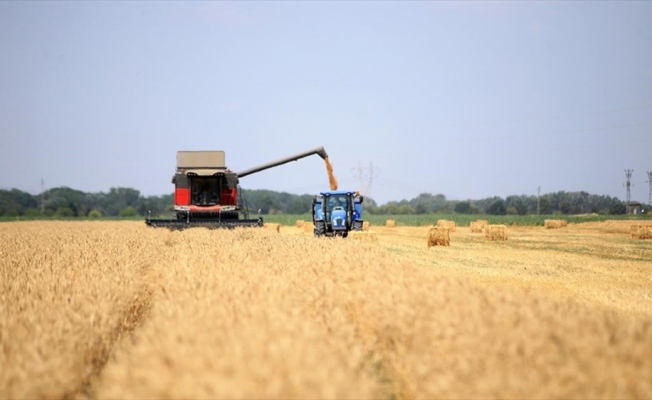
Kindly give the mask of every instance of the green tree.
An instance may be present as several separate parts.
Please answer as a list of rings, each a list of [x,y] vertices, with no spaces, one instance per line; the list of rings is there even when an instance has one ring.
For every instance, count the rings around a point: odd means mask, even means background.
[[[23,215],[29,209],[37,209],[39,204],[38,198],[26,192],[15,189],[9,190],[0,190],[0,215],[14,216]]]
[[[403,215],[410,215],[415,213],[413,208],[408,204],[403,204],[398,207],[397,213]]]
[[[414,210],[416,214],[424,214],[428,212],[428,210],[427,205],[421,202],[419,202],[414,206]]]
[[[56,211],[61,208],[68,208],[73,212],[73,216],[84,216],[87,208],[89,195],[87,193],[67,187],[56,187],[44,192],[45,204],[46,209],[50,209]]]
[[[378,206],[376,202],[373,198],[367,196],[363,196],[363,207],[364,213],[375,214],[379,213],[378,212]]]
[[[293,199],[289,204],[287,208],[287,213],[290,214],[302,214],[310,212],[311,202],[305,201],[300,200],[302,199]]]
[[[539,211],[541,215],[546,215],[551,214],[551,207],[550,202],[547,197],[541,197],[539,200]]]
[[[445,207],[447,202],[446,197],[442,194],[433,195],[429,193],[421,193],[416,197],[408,202],[413,208],[415,212],[419,211],[431,212],[436,212]]]
[[[33,209],[30,208],[25,211],[25,215],[26,217],[35,218],[42,216],[41,212],[39,210]]]
[[[621,202],[616,203],[612,204],[609,210],[609,214],[614,215],[621,215],[626,214],[627,210],[625,204]]]
[[[56,212],[56,216],[59,217],[67,218],[74,217],[74,213],[72,209],[68,207],[66,207],[62,206],[58,208]]]
[[[454,207],[454,211],[457,213],[464,214],[470,214],[471,212],[471,202],[469,201],[460,201],[462,202],[457,202]]]
[[[102,213],[98,210],[94,209],[88,213],[88,217],[95,219],[100,218],[102,217]]]
[[[122,209],[119,214],[120,217],[135,217],[139,215],[138,212],[135,207],[131,206],[127,206]]]
[[[515,206],[514,206],[516,210],[518,215],[525,215],[528,213],[528,209],[526,205],[522,202],[517,202]]]
[[[258,210],[259,209],[262,214],[269,214],[270,210],[274,208],[276,208],[272,199],[270,195],[266,194],[260,198],[260,199],[257,205],[256,210]]]
[[[378,213],[384,215],[394,215],[398,214],[399,206],[396,202],[390,202],[388,203],[383,205],[379,207],[378,208]]]
[[[498,199],[491,203],[486,211],[488,214],[495,215],[505,215],[506,213],[506,208],[504,200],[503,200],[499,198],[500,199]]]
[[[570,214],[571,212],[571,206],[570,201],[566,200],[562,200],[559,204],[559,211],[564,214]]]

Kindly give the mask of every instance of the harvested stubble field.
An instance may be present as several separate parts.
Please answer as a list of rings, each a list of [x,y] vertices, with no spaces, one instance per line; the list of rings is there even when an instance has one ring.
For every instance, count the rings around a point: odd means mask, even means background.
[[[181,232],[151,229],[138,222],[19,222],[0,224],[0,398],[598,398],[651,398],[652,390],[652,241],[631,240],[630,223],[618,222],[571,224],[564,230],[509,227],[509,241],[491,242],[463,227],[450,235],[450,246],[427,247],[427,228],[374,226],[376,241],[315,238],[301,228],[284,226],[279,231],[264,229],[211,231],[200,228]]]

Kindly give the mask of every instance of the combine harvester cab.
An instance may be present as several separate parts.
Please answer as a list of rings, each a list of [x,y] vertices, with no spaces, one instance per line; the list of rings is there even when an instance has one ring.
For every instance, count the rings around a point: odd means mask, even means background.
[[[148,226],[175,229],[183,229],[191,227],[222,228],[249,227],[263,227],[263,217],[249,218],[249,212],[244,208],[239,183],[239,178],[315,154],[325,159],[328,157],[323,146],[271,162],[237,173],[232,171],[226,167],[224,151],[177,151],[177,168],[171,182],[175,185],[174,200],[174,216],[170,218],[152,218],[149,214],[145,222]]]
[[[359,231],[363,230],[362,209],[363,196],[358,192],[342,191],[330,191],[328,192],[322,192],[313,198],[312,209],[312,216],[314,227],[314,235],[317,237],[323,236],[332,237],[337,236],[346,238],[351,230]]]

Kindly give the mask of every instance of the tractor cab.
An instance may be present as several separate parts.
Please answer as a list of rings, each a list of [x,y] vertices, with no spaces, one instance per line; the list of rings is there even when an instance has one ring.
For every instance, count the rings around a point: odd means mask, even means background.
[[[312,210],[315,236],[338,236],[347,237],[349,230],[362,230],[362,204],[363,198],[358,192],[344,191],[331,191],[329,192],[323,192],[314,197]]]

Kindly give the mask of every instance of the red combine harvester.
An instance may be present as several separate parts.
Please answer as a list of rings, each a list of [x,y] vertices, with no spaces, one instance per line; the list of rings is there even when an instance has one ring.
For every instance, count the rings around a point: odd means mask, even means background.
[[[244,208],[239,183],[239,178],[309,156],[316,154],[326,160],[328,156],[324,148],[319,147],[236,173],[226,167],[224,151],[177,151],[177,168],[171,182],[175,185],[174,204],[175,216],[166,219],[162,218],[154,219],[149,214],[145,222],[148,226],[175,229],[184,229],[190,227],[225,228],[246,227],[260,227],[264,224],[261,217],[250,219],[248,213]]]

